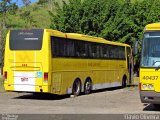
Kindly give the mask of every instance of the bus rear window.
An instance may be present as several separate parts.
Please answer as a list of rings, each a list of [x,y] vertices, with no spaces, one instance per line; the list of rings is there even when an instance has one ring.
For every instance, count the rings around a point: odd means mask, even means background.
[[[43,29],[28,29],[30,30],[26,29],[28,30],[12,30],[10,33],[10,43],[9,41],[10,49],[13,50],[41,50],[42,46],[43,33]]]

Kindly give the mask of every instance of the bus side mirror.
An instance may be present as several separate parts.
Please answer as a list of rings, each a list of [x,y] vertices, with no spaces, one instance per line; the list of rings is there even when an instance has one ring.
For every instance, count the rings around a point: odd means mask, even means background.
[[[133,53],[135,56],[138,52],[138,40],[135,40],[134,42],[133,49]]]

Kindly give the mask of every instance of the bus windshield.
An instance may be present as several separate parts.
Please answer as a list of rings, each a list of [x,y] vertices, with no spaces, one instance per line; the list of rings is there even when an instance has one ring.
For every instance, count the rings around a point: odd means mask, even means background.
[[[160,67],[160,31],[158,32],[148,32],[144,33],[143,45],[142,50],[142,61],[141,66],[144,67]]]
[[[9,40],[10,45],[10,49],[13,50],[41,50],[42,45],[43,31],[42,29],[28,29],[30,30],[26,29],[28,30],[12,30],[10,33],[10,42]]]

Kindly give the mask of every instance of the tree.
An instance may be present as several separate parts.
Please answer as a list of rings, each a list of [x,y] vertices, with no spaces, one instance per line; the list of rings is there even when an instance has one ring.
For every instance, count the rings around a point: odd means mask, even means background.
[[[82,0],[69,0],[69,4],[64,3],[63,8],[59,7],[57,7],[57,13],[55,14],[54,15],[52,11],[51,17],[52,21],[51,28],[61,30],[59,31],[67,32],[71,32],[87,34],[89,35],[102,37],[108,40],[112,41],[116,41],[129,44],[132,46],[135,40],[138,39],[140,44],[141,44],[143,35],[143,30],[144,28],[147,24],[160,21],[160,6],[160,1],[158,0],[140,0],[142,1],[136,0]],[[139,55],[137,56],[140,56],[141,47],[139,47]]]
[[[20,14],[21,19],[22,18],[24,22],[24,27],[27,28],[31,28],[36,27],[36,21],[34,20],[32,14],[31,16],[31,11],[27,10],[23,12]]]
[[[20,18],[22,18],[24,22],[25,25],[23,26],[26,28],[36,27],[36,21],[34,20],[32,14],[31,16],[31,11],[26,8],[30,5],[31,1],[29,0],[22,0],[24,5],[25,5],[25,7],[24,11],[20,14]]]
[[[57,14],[52,14],[52,21],[51,28],[52,28],[67,32],[75,32],[87,34],[95,36],[103,36],[103,34],[102,33],[105,28],[105,24],[112,19],[113,19],[117,11],[121,4],[120,1],[122,0],[69,0],[69,4],[65,3],[63,4],[63,8],[58,7]]]
[[[18,8],[18,6],[14,3],[11,2],[11,0],[1,0],[0,5],[0,19],[1,23],[0,21],[0,26],[4,28],[5,29],[6,28],[7,20],[7,13],[11,14],[15,14],[14,13]]]
[[[43,4],[48,2],[48,0],[39,0],[38,3],[39,4]]]
[[[63,8],[58,7],[57,13],[51,15],[52,17],[52,21],[51,28],[57,29],[66,32],[75,32],[87,34],[95,36],[99,36],[110,40],[117,41],[130,44],[132,45],[135,39],[142,39],[142,34],[144,27],[146,24],[159,21],[160,13],[160,8],[156,6],[160,5],[160,1],[158,0],[144,0],[140,1],[136,0],[133,3],[133,0],[82,0],[69,0],[69,4],[64,3]]]
[[[1,0],[0,3],[0,50],[2,53],[3,55],[4,50],[5,38],[7,30],[8,26],[9,28],[8,19],[8,15],[10,14],[14,14],[15,12],[18,8],[18,6],[10,0]],[[3,60],[3,58],[0,58],[0,63],[4,63],[2,62]]]
[[[55,0],[39,0],[38,3],[39,4],[41,5],[46,4],[48,5],[48,8],[51,12],[53,10],[54,6],[54,4]]]
[[[22,0],[22,1],[25,6],[29,6],[31,2],[30,0]]]

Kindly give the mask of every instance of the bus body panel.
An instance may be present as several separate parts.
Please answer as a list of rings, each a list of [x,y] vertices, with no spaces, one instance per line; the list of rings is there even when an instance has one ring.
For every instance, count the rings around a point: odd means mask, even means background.
[[[140,71],[140,96],[142,102],[145,103],[149,103],[160,104],[160,86],[159,88],[160,84],[160,71],[155,71],[155,69],[153,69],[141,68]],[[148,87],[144,89],[142,86],[144,85],[149,86],[149,85],[153,85],[155,87],[151,89]]]
[[[124,75],[127,79],[127,84],[133,84],[129,80],[129,73],[128,60],[132,59],[130,54],[127,53],[127,49],[131,46],[124,44],[112,42],[94,37],[74,34],[67,34],[54,30],[44,29],[43,33],[42,46],[41,50],[11,50],[9,41],[10,31],[8,34],[6,40],[5,52],[4,73],[7,72],[7,78],[4,82],[4,86],[6,91],[13,91],[36,92],[40,92],[56,94],[62,95],[63,94],[72,94],[72,88],[74,80],[79,79],[81,80],[81,87],[82,93],[84,90],[84,84],[86,79],[89,78],[92,80],[93,90],[101,89],[105,88],[121,86]],[[118,59],[120,60],[112,59],[102,59],[84,58],[86,59],[78,58],[59,58],[53,57],[52,45],[52,39],[53,35],[55,37],[62,38],[67,42],[67,38],[74,39],[78,41],[86,41],[90,43],[95,42],[95,43],[106,44],[122,47],[124,48],[125,59]],[[130,55],[129,59],[127,57]],[[31,39],[26,38],[29,40]]]
[[[155,89],[148,89],[150,88],[142,89],[146,91],[152,90],[156,92],[160,92],[160,86],[159,88],[160,84],[160,71],[155,71],[155,69],[149,69],[141,68],[140,73],[141,74],[140,79],[140,83],[147,84],[148,85],[149,84],[153,84],[154,88]]]
[[[122,82],[123,75],[126,74],[128,77],[127,70],[125,67],[126,63],[125,60],[123,60],[119,62],[111,60],[90,60],[70,59],[63,59],[57,58],[52,60],[53,62],[53,67],[52,65],[53,70],[52,74],[53,78],[53,86],[52,84],[53,93],[64,94],[73,92],[72,91],[72,85],[75,79],[78,78],[81,80],[82,84],[82,92],[83,90],[83,86],[87,78],[91,78],[93,82],[93,90],[101,89],[106,88],[121,86]],[[112,64],[115,66],[110,67],[110,64]]]
[[[160,46],[159,42],[160,32],[160,23],[152,23],[154,24],[149,24],[145,27],[144,32],[143,40],[142,45],[142,55],[141,59],[140,76],[140,80],[139,85],[141,102],[143,103],[147,103],[160,104],[160,72],[159,67],[160,63],[159,62],[160,58],[160,54],[159,50]]]
[[[44,93],[45,92],[50,92],[50,88],[48,87],[51,83],[50,81],[44,82],[44,72],[49,73],[49,51],[46,49],[50,48],[48,46],[48,37],[44,31],[43,39],[46,41],[42,43],[45,45],[43,45],[41,50],[10,50],[9,45],[9,34],[6,42],[6,46],[7,48],[5,52],[5,60],[4,71],[6,71],[8,75],[7,76],[8,78],[4,83],[5,90],[12,91],[17,91],[36,92],[41,92],[42,89]]]

